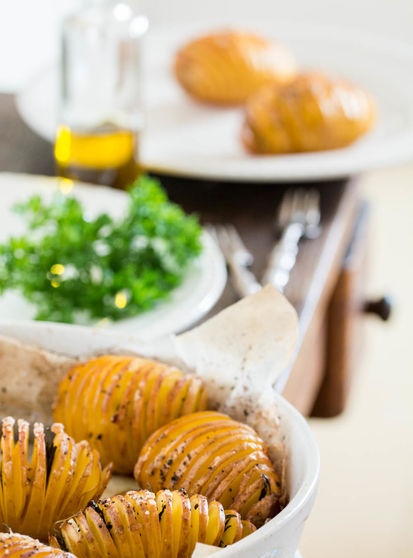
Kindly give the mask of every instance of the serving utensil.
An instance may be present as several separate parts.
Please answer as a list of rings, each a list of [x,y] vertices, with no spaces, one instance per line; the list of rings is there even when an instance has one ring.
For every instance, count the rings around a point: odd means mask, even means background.
[[[318,237],[321,231],[320,220],[321,216],[320,209],[320,196],[318,190],[298,188],[287,190],[276,213],[274,225],[279,240],[275,245],[269,256],[267,265],[262,278],[262,284],[274,284],[282,293],[289,280],[291,271],[295,264],[299,249],[299,243],[302,238],[314,239]]]
[[[235,290],[239,296],[243,297],[254,293],[261,289],[261,285],[249,268],[253,261],[253,256],[245,245],[236,228],[232,224],[208,225],[207,229],[216,241],[222,252],[228,266],[232,283]]]

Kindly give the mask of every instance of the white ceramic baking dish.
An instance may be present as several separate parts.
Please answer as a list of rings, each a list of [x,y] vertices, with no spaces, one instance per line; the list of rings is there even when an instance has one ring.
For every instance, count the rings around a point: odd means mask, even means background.
[[[307,422],[281,395],[273,391],[268,398],[268,389],[264,404],[272,406],[268,415],[259,400],[256,404],[262,420],[258,424],[257,430],[267,443],[271,452],[273,445],[282,444],[285,450],[289,502],[280,513],[255,532],[237,543],[222,549],[204,545],[198,545],[194,553],[196,557],[212,555],[216,558],[293,558],[296,554],[304,523],[311,511],[316,491],[319,474],[319,455],[318,448]],[[167,338],[153,342],[141,342],[134,337],[108,331],[75,326],[37,322],[7,321],[0,321],[0,335],[12,338],[29,345],[75,358],[82,358],[104,352],[135,352],[142,355],[158,357],[163,360],[183,360],[176,352],[179,345],[174,338]],[[21,374],[20,382],[27,380],[26,371],[16,371],[17,375]],[[189,337],[190,345],[194,344],[193,338]],[[249,316],[245,325],[249,326]],[[237,323],[243,323],[240,318]]]

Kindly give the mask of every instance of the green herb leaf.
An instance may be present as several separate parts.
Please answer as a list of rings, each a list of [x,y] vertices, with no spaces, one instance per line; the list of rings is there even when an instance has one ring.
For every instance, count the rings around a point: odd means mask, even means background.
[[[9,289],[18,289],[37,309],[36,319],[69,322],[106,318],[114,320],[134,316],[152,308],[182,282],[189,265],[201,253],[201,228],[195,216],[185,214],[179,206],[169,201],[165,192],[157,180],[143,175],[130,187],[128,205],[125,217],[120,222],[104,213],[91,220],[86,218],[81,202],[74,197],[58,193],[48,206],[39,196],[34,196],[24,203],[18,205],[16,209],[26,221],[29,233],[19,238],[11,238],[0,247],[0,294]]]

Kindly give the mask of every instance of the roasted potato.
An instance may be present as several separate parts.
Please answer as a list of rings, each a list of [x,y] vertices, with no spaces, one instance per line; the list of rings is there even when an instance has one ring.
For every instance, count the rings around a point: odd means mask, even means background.
[[[317,151],[342,148],[351,144],[372,128],[376,115],[375,101],[367,92],[345,81],[333,79],[322,73],[314,72],[306,74],[302,74],[285,84],[272,84],[261,89],[257,94],[250,98],[246,106],[241,138],[247,151],[256,154],[280,154]]]
[[[196,495],[189,498],[184,491],[161,491],[156,494],[146,490],[128,492],[96,503],[92,501],[85,510],[58,524],[49,540],[52,545],[74,553],[79,558],[97,556],[104,558],[186,558],[191,556],[197,542],[221,546],[233,543],[255,530],[253,525],[246,521],[242,521],[238,513],[231,511],[226,512],[219,502],[208,502],[204,496]]]
[[[236,105],[244,102],[261,87],[271,81],[282,82],[287,81],[296,74],[296,66],[295,59],[290,51],[279,43],[246,31],[232,30],[219,30],[196,38],[181,47],[176,54],[174,62],[174,73],[177,80],[187,93],[198,100],[204,102],[222,105]]]
[[[142,449],[134,470],[134,474],[141,487],[154,491],[162,489],[184,489],[190,494],[203,494],[210,500],[219,500],[225,508],[236,510],[244,518],[259,526],[267,519],[279,511],[279,497],[281,492],[280,479],[271,462],[264,443],[252,428],[225,415],[214,411],[203,411],[181,417],[157,430],[147,441]]]
[[[86,505],[91,498],[99,497],[107,485],[110,475],[110,467],[102,470],[97,452],[85,441],[77,443],[66,434],[61,424],[53,424],[48,430],[40,423],[34,423],[32,427],[24,420],[15,421],[11,416],[1,420],[0,457],[0,529],[9,529],[45,541],[51,528],[56,521],[66,518]],[[29,437],[33,434],[33,446],[29,449]]]
[[[125,474],[131,474],[141,448],[149,435],[162,425],[182,415],[206,408],[207,403],[206,392],[200,379],[191,375],[186,375],[177,369],[155,361],[137,357],[104,355],[73,367],[60,382],[54,412],[54,419],[64,424],[67,432],[77,440],[87,439],[92,446],[98,450],[103,464],[113,462],[114,471]]]

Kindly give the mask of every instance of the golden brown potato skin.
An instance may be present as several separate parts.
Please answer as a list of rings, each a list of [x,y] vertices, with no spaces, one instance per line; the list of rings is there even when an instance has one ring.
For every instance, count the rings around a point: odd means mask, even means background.
[[[197,542],[223,547],[234,543],[255,531],[255,527],[248,521],[242,520],[239,514],[233,510],[224,510],[223,505],[216,501],[208,502],[207,498],[201,495],[188,496],[184,491],[161,490],[155,494],[146,490],[126,492],[107,499],[89,503],[84,510],[57,524],[50,538],[50,543],[54,548],[62,547],[71,551],[79,558],[146,558],[191,558]]]
[[[0,421],[0,531],[11,529],[16,532],[45,541],[54,523],[68,517],[84,507],[93,498],[98,498],[107,486],[111,472],[110,467],[102,469],[97,452],[92,449],[86,440],[77,443],[65,432],[62,424],[54,423],[49,428],[40,423],[30,424],[25,420],[6,417]],[[28,441],[33,438],[31,449]]]
[[[287,48],[276,42],[249,32],[230,30],[221,30],[199,37],[187,43],[177,52],[174,63],[174,73],[178,81],[188,94],[203,102],[222,105],[235,105],[243,103],[249,97],[270,81],[283,82],[290,80],[296,74],[296,63],[294,57]]]
[[[151,433],[162,425],[179,416],[206,408],[207,404],[207,394],[201,379],[155,360],[124,355],[114,355],[106,354],[78,364],[68,371],[59,384],[54,413],[55,421],[63,423],[67,432],[77,440],[88,440],[91,446],[98,451],[103,464],[113,463],[113,471],[124,474],[131,474],[142,446]]]
[[[351,144],[371,128],[375,120],[375,103],[368,93],[345,81],[334,80],[319,72],[299,75],[287,84],[273,84],[264,88],[248,101],[245,111],[245,119],[242,131],[242,142],[249,152],[257,154],[279,154],[327,150],[341,148]]]
[[[203,411],[185,415],[172,421],[155,431],[143,446],[134,470],[134,475],[140,486],[153,491],[168,489],[172,490],[183,489],[190,495],[198,493],[204,495],[210,500],[218,500],[225,508],[234,510],[258,527],[279,511],[279,502],[281,491],[281,481],[270,459],[265,443],[251,427],[235,420],[227,415],[213,411]]]

